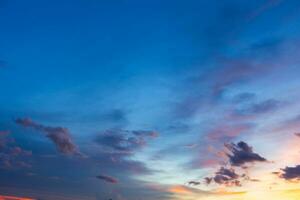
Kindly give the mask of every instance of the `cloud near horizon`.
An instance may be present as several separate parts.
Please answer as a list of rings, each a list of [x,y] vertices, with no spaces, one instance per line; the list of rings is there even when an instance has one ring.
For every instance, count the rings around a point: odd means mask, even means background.
[[[11,137],[10,136],[10,131],[0,131],[0,168],[8,170],[11,169],[27,168],[31,168],[30,159],[29,159],[32,155],[32,151],[23,149],[23,148],[19,146],[15,140]]]
[[[215,183],[221,185],[230,186],[234,186],[238,187],[242,186],[242,182],[245,181],[249,181],[254,180],[256,179],[252,179],[246,175],[246,172],[242,173],[237,173],[235,169],[235,168],[239,168],[240,171],[245,171],[246,168],[248,163],[261,162],[266,162],[267,160],[259,155],[259,154],[253,152],[253,148],[246,143],[246,142],[241,141],[236,144],[235,143],[225,144],[225,148],[230,152],[225,152],[225,154],[228,158],[229,162],[228,165],[230,166],[221,166],[215,173],[212,177],[205,177],[203,182],[210,186],[211,183]]]

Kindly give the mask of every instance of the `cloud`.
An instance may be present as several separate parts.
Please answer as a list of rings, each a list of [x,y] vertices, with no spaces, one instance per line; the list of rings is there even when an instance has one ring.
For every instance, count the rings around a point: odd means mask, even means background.
[[[115,153],[120,153],[125,155],[127,154],[128,155],[133,154],[136,150],[140,149],[146,145],[147,143],[147,139],[152,138],[156,138],[159,134],[153,131],[139,130],[135,130],[131,131],[118,129],[111,129],[113,130],[108,130],[103,133],[105,134],[100,135],[96,138],[96,142],[103,147],[107,148]]]
[[[275,99],[268,99],[260,102],[250,103],[242,105],[242,107],[240,107],[236,108],[232,114],[232,117],[235,117],[235,119],[242,119],[246,117],[250,117],[255,118],[262,114],[264,114],[276,111],[277,110],[283,105],[284,105],[283,102],[279,101]]]
[[[108,170],[112,173],[121,172],[136,174],[150,174],[154,172],[154,171],[150,169],[142,162],[132,159],[135,153],[143,148],[148,144],[148,140],[158,137],[158,133],[154,131],[142,130],[132,130],[114,129],[110,129],[103,132],[94,139],[97,145],[97,149],[93,150],[93,157],[101,163],[101,170]]]
[[[252,127],[252,125],[248,124],[236,124],[232,125],[224,124],[220,124],[220,125],[216,127],[206,134],[209,136],[207,137],[213,140],[219,140],[223,141],[229,138],[233,138],[240,135],[242,133],[249,131]]]
[[[226,144],[225,146],[230,153],[227,153],[227,155],[229,159],[230,164],[234,166],[242,166],[248,163],[259,162],[266,162],[267,160],[263,157],[256,153],[254,153],[252,147],[251,147],[246,143],[242,141],[236,144],[232,143],[230,144]]]
[[[294,167],[287,167],[281,170],[284,172],[281,174],[280,175],[281,178],[288,180],[300,180],[300,165],[298,165]]]
[[[225,152],[225,156],[229,159],[229,163],[224,166],[221,166],[218,171],[216,171],[214,175],[211,177],[205,177],[204,179],[204,183],[208,185],[212,183],[215,183],[220,185],[231,186],[242,186],[242,181],[249,181],[258,180],[256,179],[252,179],[244,173],[241,172],[245,170],[245,165],[249,163],[258,162],[266,162],[267,160],[256,153],[254,153],[252,147],[250,146],[246,143],[242,141],[236,144],[233,143],[229,144],[225,144],[227,151]],[[240,172],[239,173],[238,174],[235,170],[237,166],[238,167]]]
[[[211,177],[206,177],[205,176],[204,181],[208,186],[213,180],[213,178]]]
[[[119,182],[118,179],[115,178],[110,176],[104,175],[99,175],[95,177],[106,182],[115,184]]]
[[[134,130],[133,129],[132,134],[140,137],[146,137],[155,138],[159,136],[159,135],[158,133],[154,131],[142,130]]]
[[[194,192],[189,188],[184,186],[178,185],[174,186],[173,186],[168,189],[169,192],[177,194],[187,194],[185,195],[189,194],[191,194]]]
[[[41,132],[45,134],[45,136],[51,140],[56,146],[58,151],[62,153],[63,154],[72,155],[70,154],[78,155],[82,155],[79,151],[77,147],[73,142],[71,138],[70,133],[68,129],[63,127],[55,127],[45,126],[41,124],[39,124],[33,121],[29,118],[17,118],[15,122],[20,125],[24,127],[29,127]]]
[[[220,122],[206,132],[204,132],[204,137],[202,137],[198,144],[197,149],[195,149],[196,153],[192,160],[190,160],[187,164],[188,167],[195,168],[203,167],[207,168],[209,167],[218,166],[219,164],[224,162],[224,158],[228,158],[224,151],[219,148],[224,148],[224,143],[228,143],[234,139],[248,133],[253,129],[254,125],[249,123],[240,123],[232,124],[228,122],[222,121]]]
[[[249,111],[254,114],[259,114],[268,112],[276,110],[279,107],[280,103],[280,102],[274,99],[269,99],[267,100],[266,100],[256,104],[253,104],[253,106],[249,108]]]
[[[32,156],[32,152],[24,149],[17,145],[15,140],[14,139],[9,137],[10,132],[8,131],[0,131],[0,168],[4,169],[21,168],[30,168],[31,166],[28,161],[28,157]]]
[[[190,181],[186,184],[196,186],[202,184],[198,181]]]
[[[35,200],[31,198],[18,197],[14,196],[6,196],[0,195],[0,200]]]
[[[215,174],[213,177],[206,177],[204,180],[206,184],[210,184],[213,182],[220,185],[233,186],[241,186],[241,182],[240,182],[239,178],[244,177],[237,174],[234,169],[230,168],[221,167]]]

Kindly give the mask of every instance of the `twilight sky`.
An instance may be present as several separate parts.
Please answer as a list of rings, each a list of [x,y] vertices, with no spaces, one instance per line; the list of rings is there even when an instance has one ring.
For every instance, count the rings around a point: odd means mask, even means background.
[[[300,35],[300,0],[152,0],[0,0],[0,200],[22,199],[49,200],[257,200],[265,199],[282,200],[292,200],[300,198]]]

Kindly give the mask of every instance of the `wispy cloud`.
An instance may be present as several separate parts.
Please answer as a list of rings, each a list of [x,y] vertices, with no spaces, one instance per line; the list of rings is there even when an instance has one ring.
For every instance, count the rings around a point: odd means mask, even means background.
[[[41,124],[37,123],[33,121],[29,118],[17,118],[15,122],[20,125],[24,127],[27,127],[32,128],[45,134],[45,136],[51,140],[56,146],[59,152],[63,154],[69,155],[73,154],[74,155],[82,155],[82,154],[74,143],[71,137],[70,133],[68,129],[63,127],[57,127],[45,126]]]
[[[115,184],[119,182],[118,179],[115,178],[107,175],[99,175],[95,177],[106,182]]]
[[[134,153],[137,150],[144,147],[147,143],[147,139],[155,138],[158,137],[158,133],[154,131],[139,130],[135,130],[131,131],[118,129],[111,129],[113,130],[108,130],[104,132],[105,133],[100,135],[96,138],[96,142],[103,147],[113,151],[114,153],[127,154],[129,155]]]
[[[298,165],[294,167],[286,167],[283,169],[282,170],[283,173],[280,176],[280,177],[285,179],[288,180],[300,180],[300,165]]]
[[[31,165],[28,159],[32,155],[32,151],[26,150],[19,146],[18,145],[14,139],[10,137],[10,131],[0,131],[0,161],[1,165],[0,168],[4,169],[25,168],[31,168]]]

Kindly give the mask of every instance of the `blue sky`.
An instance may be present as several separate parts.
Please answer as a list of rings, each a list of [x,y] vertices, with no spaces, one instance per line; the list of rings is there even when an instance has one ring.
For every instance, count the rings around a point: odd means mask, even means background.
[[[89,0],[66,0],[38,1],[0,0],[0,165],[0,195],[23,196],[44,200],[57,199],[117,200],[178,199],[230,199],[251,200],[277,197],[289,199],[300,193],[295,183],[300,177],[298,139],[300,106],[296,100],[300,97],[299,88],[300,2],[292,0],[267,0],[185,1]],[[263,189],[271,187],[276,189],[265,194],[252,192],[255,185]],[[294,194],[283,193],[294,189]],[[273,182],[279,182],[278,186],[274,186]]]

